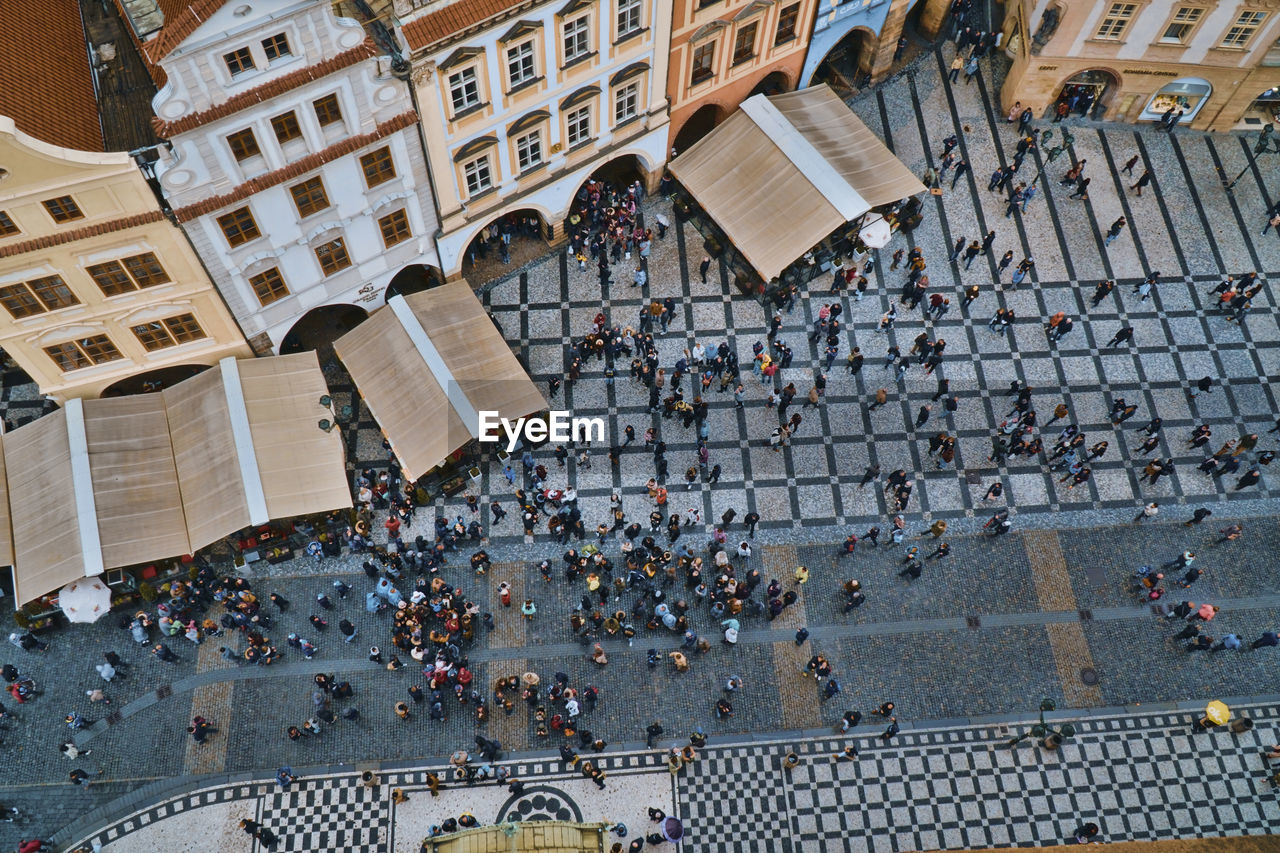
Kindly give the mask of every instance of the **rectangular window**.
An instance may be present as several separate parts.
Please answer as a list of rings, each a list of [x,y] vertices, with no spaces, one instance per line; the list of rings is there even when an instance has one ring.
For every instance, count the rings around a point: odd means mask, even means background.
[[[140,289],[170,282],[170,278],[158,260],[154,253],[146,253],[141,255],[125,258],[123,262],[129,274]]]
[[[755,21],[740,28],[735,39],[733,58],[734,65],[751,60],[755,54],[755,43],[758,25]]]
[[[25,284],[17,284],[0,287],[0,302],[15,320],[44,313],[47,309],[42,306]]]
[[[1137,7],[1137,3],[1113,2],[1108,9],[1096,33],[1096,38],[1106,40],[1120,40],[1132,19]]]
[[[330,206],[320,177],[317,176],[290,187],[290,193],[301,217],[306,217],[325,209]]]
[[[265,55],[269,62],[281,57],[291,55],[288,41],[285,33],[280,33],[263,40],[262,45]]]
[[[247,207],[243,207],[217,218],[217,222],[229,244],[233,248],[260,237],[260,232],[250,211]]]
[[[630,34],[640,30],[642,23],[642,5],[641,0],[618,0],[617,19],[617,36],[619,40]]]
[[[329,94],[313,102],[313,107],[319,123],[323,127],[342,121],[342,114],[337,95]]]
[[[1265,20],[1268,13],[1260,11],[1247,11],[1239,14],[1235,22],[1228,30],[1221,43],[1221,47],[1241,49],[1247,46],[1249,42]]]
[[[26,284],[48,311],[54,310],[80,303],[60,276],[54,275],[32,280]]]
[[[563,31],[564,61],[566,65],[588,54],[590,47],[589,16],[585,15],[563,24]]]
[[[82,219],[84,215],[71,196],[63,196],[52,199],[41,202],[55,222],[60,223]]]
[[[94,335],[86,338],[46,347],[45,351],[64,373],[73,370],[122,358],[121,354],[106,335]]]
[[[351,262],[347,252],[343,238],[340,237],[316,247],[314,251],[323,271],[324,275],[328,276],[350,266]]]
[[[291,140],[303,137],[295,111],[288,112],[271,118],[271,125],[278,141],[282,145]]]
[[[412,237],[406,212],[403,208],[380,218],[378,222],[385,248],[389,248]]]
[[[154,351],[205,338],[206,334],[202,330],[193,314],[187,313],[178,316],[132,327],[132,331],[147,351]]]
[[[516,144],[518,166],[521,173],[541,163],[542,159],[541,136],[540,131],[535,131],[518,138]]]
[[[1182,44],[1186,43],[1203,14],[1204,8],[1188,7],[1179,7],[1175,13],[1160,40],[1161,43],[1169,43]]]
[[[615,124],[620,124],[637,116],[638,112],[639,84],[635,82],[618,89],[615,95]]]
[[[714,57],[716,41],[712,41],[698,46],[694,50],[692,61],[691,85],[695,85],[714,76]]]
[[[360,157],[360,162],[368,189],[396,178],[396,173],[393,161],[388,147],[383,147]]]
[[[105,296],[113,296],[132,291],[136,289],[133,282],[120,262],[115,261],[88,266],[87,271],[97,284]]]
[[[252,70],[256,67],[249,48],[243,47],[223,56],[224,61],[231,75],[234,77],[248,70]]]
[[[488,189],[492,186],[492,177],[488,155],[487,154],[468,162],[464,166],[464,173],[468,195],[475,195]]]
[[[260,154],[261,152],[252,129],[247,128],[226,136],[227,142],[235,159],[240,162]]]
[[[527,41],[508,49],[506,54],[510,89],[514,89],[536,77],[534,46],[533,41]]]
[[[260,304],[264,306],[289,295],[289,291],[277,267],[272,268],[253,276],[248,280]]]
[[[449,75],[448,84],[453,112],[455,115],[479,104],[480,98],[475,69],[469,67]]]
[[[796,29],[799,12],[799,4],[794,4],[781,10],[779,17],[774,44],[778,45],[793,40],[796,36]]]
[[[591,138],[591,107],[585,106],[570,112],[566,118],[567,130],[567,139],[569,146],[573,147]]]
[[[18,233],[19,229],[14,222],[5,211],[0,210],[0,236],[9,236]]]

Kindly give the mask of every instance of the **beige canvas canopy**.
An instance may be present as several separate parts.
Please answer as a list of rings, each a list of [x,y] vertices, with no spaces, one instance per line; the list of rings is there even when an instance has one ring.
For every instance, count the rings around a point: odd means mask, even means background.
[[[102,400],[70,400],[66,406],[3,437],[3,484],[16,501],[4,500],[0,552],[13,564],[17,603],[23,604],[79,578],[100,574],[105,570],[186,554],[251,524],[351,506],[341,435],[322,431],[317,422],[329,411],[318,401],[327,391],[315,352],[261,359],[224,359],[215,367],[160,393]]]
[[[740,110],[669,164],[671,170],[764,280],[774,279],[788,266],[838,228],[880,205],[890,203],[924,191],[925,187],[826,84],[776,96],[755,95],[743,103]]]
[[[408,477],[415,480],[445,460],[453,452],[479,436],[478,411],[493,411],[512,420],[545,410],[548,406],[465,280],[409,295],[392,297],[386,306],[333,344],[368,407],[381,426]]]

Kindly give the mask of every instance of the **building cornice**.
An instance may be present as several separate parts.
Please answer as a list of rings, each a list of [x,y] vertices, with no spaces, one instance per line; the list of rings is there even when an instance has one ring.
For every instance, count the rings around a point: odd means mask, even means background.
[[[145,213],[111,220],[64,231],[7,245],[0,245],[0,259],[47,249],[57,246],[165,220],[164,214],[159,209]]]

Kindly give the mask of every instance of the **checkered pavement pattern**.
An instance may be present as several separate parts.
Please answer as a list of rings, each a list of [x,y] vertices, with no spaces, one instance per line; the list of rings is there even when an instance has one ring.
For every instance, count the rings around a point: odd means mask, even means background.
[[[1065,844],[1079,823],[1096,822],[1105,841],[1179,838],[1192,826],[1199,835],[1264,835],[1280,816],[1280,801],[1270,786],[1261,750],[1275,738],[1257,731],[1276,726],[1280,713],[1267,707],[1244,710],[1256,722],[1254,731],[1237,736],[1225,730],[1192,734],[1192,715],[1154,714],[1077,722],[1077,735],[1052,753],[1027,740],[1010,750],[1005,744],[1025,727],[974,727],[903,734],[887,745],[878,739],[879,725],[865,724],[847,738],[711,749],[678,782],[690,848],[713,853],[777,850],[781,838],[795,850],[909,851]],[[790,771],[782,769],[782,756],[794,748],[802,762]],[[856,761],[834,758],[851,741],[861,752]]]
[[[278,792],[265,796],[259,821],[278,836],[277,851],[361,850],[370,853],[387,853],[390,849],[389,810],[382,788],[368,789],[351,777],[296,781],[287,792]]]

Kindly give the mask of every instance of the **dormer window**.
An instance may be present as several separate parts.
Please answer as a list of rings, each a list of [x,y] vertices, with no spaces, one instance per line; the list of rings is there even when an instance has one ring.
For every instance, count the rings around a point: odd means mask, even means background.
[[[275,61],[277,59],[283,57],[292,56],[287,38],[284,33],[280,33],[263,40],[262,45],[265,55],[269,62]]]
[[[234,77],[246,71],[253,70],[256,68],[252,55],[248,47],[243,47],[223,56],[224,61],[232,77]]]

